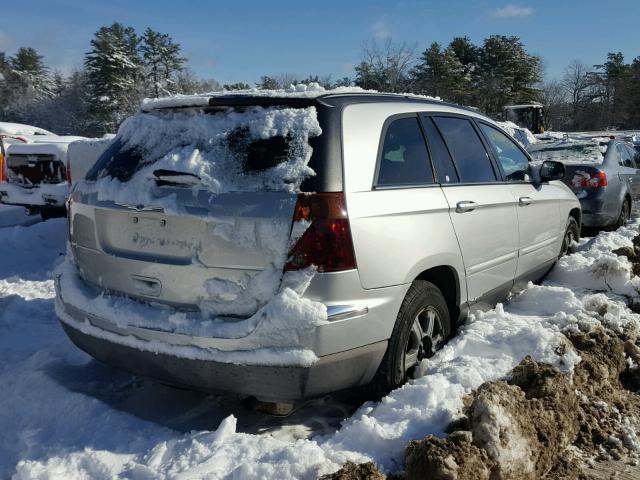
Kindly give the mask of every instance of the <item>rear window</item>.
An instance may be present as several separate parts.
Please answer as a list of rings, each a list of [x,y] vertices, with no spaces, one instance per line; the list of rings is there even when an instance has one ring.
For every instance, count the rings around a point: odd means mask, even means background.
[[[386,130],[380,162],[377,185],[384,186],[395,186],[429,184],[433,183],[433,175],[425,142],[417,117],[403,118],[393,121]]]
[[[215,192],[241,190],[296,190],[304,179],[315,174],[308,166],[312,150],[309,141],[321,133],[314,108],[269,108],[256,107],[242,110],[229,109],[222,111],[189,110],[138,114],[123,123],[114,141],[87,174],[86,180],[112,179],[122,182],[130,182],[135,176],[153,180],[153,172],[160,170],[196,176],[204,186]]]

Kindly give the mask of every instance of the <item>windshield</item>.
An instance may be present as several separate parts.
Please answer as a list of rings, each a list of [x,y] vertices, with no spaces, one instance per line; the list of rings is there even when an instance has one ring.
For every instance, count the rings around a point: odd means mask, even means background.
[[[141,113],[130,118],[122,125],[114,141],[88,173],[86,179],[91,181],[110,180],[129,183],[135,177],[139,180],[150,180],[153,171],[160,169],[197,176],[205,187],[214,192],[241,190],[295,190],[306,177],[314,174],[307,165],[312,151],[308,139],[321,133],[316,117],[315,108],[269,108],[255,107],[243,110],[206,111],[201,109],[175,110],[167,112]]]

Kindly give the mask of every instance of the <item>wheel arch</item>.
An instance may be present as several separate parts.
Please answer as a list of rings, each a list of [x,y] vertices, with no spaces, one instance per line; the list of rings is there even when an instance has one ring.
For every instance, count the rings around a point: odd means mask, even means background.
[[[454,330],[461,311],[460,307],[461,303],[461,290],[460,279],[455,268],[448,265],[440,265],[425,270],[418,275],[414,280],[424,280],[434,284],[442,293],[447,304],[452,322],[452,330]]]
[[[581,220],[581,216],[582,214],[580,208],[574,208],[569,212],[569,216],[575,219],[578,225],[578,229],[579,233],[580,233],[582,225]]]

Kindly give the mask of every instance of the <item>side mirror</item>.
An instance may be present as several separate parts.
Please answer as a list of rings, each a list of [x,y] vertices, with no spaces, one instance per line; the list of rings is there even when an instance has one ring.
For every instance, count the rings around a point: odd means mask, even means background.
[[[540,169],[540,181],[545,182],[563,179],[565,175],[565,167],[563,163],[555,161],[548,160],[544,161]]]

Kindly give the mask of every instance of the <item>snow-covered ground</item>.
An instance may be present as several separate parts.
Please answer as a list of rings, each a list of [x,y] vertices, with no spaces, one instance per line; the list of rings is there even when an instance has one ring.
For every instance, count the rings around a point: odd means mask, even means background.
[[[24,207],[0,204],[0,228],[18,225],[30,225],[39,222],[42,218],[38,215],[28,215]]]
[[[0,478],[74,479],[123,477],[137,479],[172,478],[312,478],[336,470],[346,460],[360,462],[371,459],[388,472],[403,469],[403,452],[408,441],[430,434],[443,435],[448,423],[459,416],[463,396],[484,382],[505,376],[525,355],[549,362],[569,373],[580,358],[569,348],[561,330],[602,320],[614,329],[630,321],[640,325],[640,317],[624,306],[624,295],[635,295],[640,280],[632,275],[629,260],[611,253],[612,249],[629,244],[638,231],[638,223],[582,241],[576,254],[561,259],[542,286],[532,285],[493,310],[474,313],[451,342],[434,357],[422,364],[422,376],[390,394],[379,403],[368,403],[357,409],[347,396],[330,396],[309,402],[288,418],[278,419],[243,409],[236,399],[173,389],[102,366],[74,347],[62,332],[54,313],[51,272],[66,251],[66,220],[62,218],[26,227],[0,228],[1,261],[0,274],[0,384],[3,388],[0,406]]]

